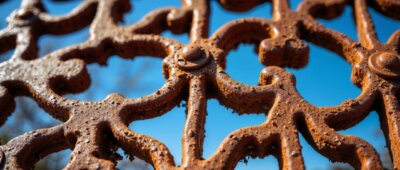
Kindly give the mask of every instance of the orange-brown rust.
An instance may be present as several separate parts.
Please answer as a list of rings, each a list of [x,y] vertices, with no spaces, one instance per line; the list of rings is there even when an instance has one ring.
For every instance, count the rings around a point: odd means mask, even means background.
[[[126,27],[117,26],[131,6],[128,0],[87,0],[66,16],[52,16],[47,13],[40,0],[23,0],[21,8],[9,15],[7,28],[0,31],[0,53],[15,48],[12,58],[0,64],[0,124],[4,123],[15,107],[14,97],[18,95],[30,96],[51,115],[64,123],[51,128],[35,130],[24,134],[0,146],[0,166],[5,169],[31,169],[40,157],[68,148],[74,150],[65,169],[116,169],[116,163],[119,158],[115,156],[116,148],[120,147],[128,154],[143,159],[158,169],[233,169],[239,161],[247,156],[255,157],[276,156],[282,169],[305,169],[299,138],[299,131],[314,149],[333,161],[346,162],[358,169],[383,169],[378,153],[368,142],[356,137],[338,134],[338,130],[349,128],[360,122],[373,110],[378,111],[395,170],[400,168],[400,108],[399,104],[400,48],[400,31],[395,32],[386,44],[379,42],[367,6],[372,6],[388,16],[399,20],[400,3],[396,0],[353,0],[304,0],[295,11],[291,10],[287,0],[272,0],[274,19],[250,18],[236,20],[223,26],[209,37],[209,0],[182,0],[183,8],[164,8],[152,12],[136,23]],[[97,102],[70,100],[61,95],[68,93],[78,93],[88,88],[90,81],[85,65],[92,63],[104,64],[110,55],[119,55],[124,58],[132,58],[139,55],[145,55],[163,58],[163,73],[167,80],[164,86],[152,94],[139,98],[126,98],[118,94],[111,94],[104,100]],[[363,90],[359,97],[345,101],[337,106],[320,108],[312,105],[303,99],[296,90],[295,77],[281,68],[286,67],[303,68],[308,62],[309,49],[305,40],[335,52],[348,61],[353,67],[352,81]],[[239,129],[228,135],[210,158],[202,158],[207,100],[212,97],[240,114],[265,113],[268,119],[260,125]],[[187,101],[187,115],[182,137],[182,165],[175,165],[173,156],[165,145],[156,139],[130,130],[127,126],[137,120],[148,119],[165,114],[183,100]],[[258,46],[259,61],[268,66],[260,73],[259,86],[251,86],[239,83],[225,73],[226,54],[240,43],[249,42]],[[90,25],[90,39],[79,45],[68,47],[39,58],[37,41],[43,34],[66,34],[83,28]],[[316,18],[335,19],[349,3],[354,9],[360,43],[356,42],[345,35],[318,24]],[[219,0],[220,5],[228,10],[244,12],[266,1],[262,0]],[[174,40],[160,36],[163,30],[170,30],[175,33],[190,33],[190,44],[182,44]]]

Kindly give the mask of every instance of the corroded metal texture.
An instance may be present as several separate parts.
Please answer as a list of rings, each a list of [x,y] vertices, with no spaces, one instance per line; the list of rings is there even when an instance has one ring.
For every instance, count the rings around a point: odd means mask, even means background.
[[[39,0],[24,0],[20,8],[9,16],[7,28],[0,32],[0,53],[15,48],[12,58],[0,64],[0,119],[3,124],[14,109],[14,96],[21,95],[31,96],[47,113],[64,122],[52,128],[35,130],[22,135],[1,146],[1,165],[6,169],[30,169],[41,157],[70,147],[73,151],[65,169],[115,169],[117,159],[116,148],[120,147],[131,156],[136,156],[150,163],[157,169],[233,169],[239,161],[247,156],[255,157],[276,156],[282,169],[305,169],[298,136],[300,131],[314,148],[332,161],[346,162],[358,169],[382,169],[382,164],[376,150],[368,142],[353,136],[340,135],[336,131],[354,126],[373,110],[377,110],[395,169],[400,169],[400,111],[399,100],[400,60],[400,31],[395,32],[386,44],[379,42],[368,9],[368,5],[395,19],[400,19],[400,0],[352,0],[304,0],[295,12],[290,9],[287,0],[272,0],[274,19],[250,18],[236,20],[221,27],[209,37],[208,33],[210,9],[208,0],[182,0],[183,8],[164,8],[152,12],[138,22],[127,27],[117,26],[126,11],[130,10],[129,0],[87,0],[66,16],[50,16]],[[166,79],[165,85],[153,94],[139,98],[125,98],[118,94],[111,94],[105,99],[99,102],[80,101],[64,98],[62,94],[82,92],[91,84],[85,65],[92,63],[104,64],[110,55],[118,55],[124,58],[131,58],[140,55],[163,57],[163,73]],[[352,65],[352,81],[363,90],[358,98],[345,101],[338,106],[321,108],[311,105],[300,96],[295,87],[295,77],[281,68],[287,67],[302,68],[307,64],[309,49],[304,40],[326,48],[341,56]],[[216,98],[224,105],[240,113],[265,113],[268,119],[260,125],[240,129],[229,134],[211,157],[204,159],[202,155],[206,114],[206,103],[208,98]],[[182,142],[182,162],[180,166],[175,165],[172,155],[165,145],[152,137],[137,133],[129,129],[128,125],[137,120],[148,119],[165,114],[183,100],[187,100],[187,112]],[[227,53],[241,42],[256,43],[260,62],[268,66],[260,73],[259,86],[250,86],[236,82],[224,71]],[[90,25],[90,38],[85,43],[68,47],[39,58],[37,41],[43,34],[66,34],[83,28]],[[322,26],[315,18],[332,19],[339,15],[347,4],[353,7],[360,42],[356,42],[345,35]],[[248,10],[264,2],[264,0],[218,0],[225,9],[239,12]],[[175,33],[190,33],[190,44],[183,44],[158,34],[167,29]]]

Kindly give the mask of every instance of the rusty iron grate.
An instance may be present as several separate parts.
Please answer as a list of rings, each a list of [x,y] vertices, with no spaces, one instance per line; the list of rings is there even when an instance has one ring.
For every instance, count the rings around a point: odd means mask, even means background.
[[[381,124],[395,169],[400,169],[400,108],[398,99],[400,74],[400,31],[395,32],[386,44],[379,42],[368,10],[369,6],[394,19],[400,19],[400,0],[352,0],[304,0],[295,12],[290,9],[287,0],[272,0],[273,20],[251,18],[238,20],[225,24],[209,37],[209,0],[182,0],[183,8],[165,8],[153,11],[140,21],[127,27],[117,26],[124,13],[131,9],[129,0],[86,0],[70,13],[63,16],[53,16],[48,14],[40,0],[23,0],[20,8],[8,16],[8,26],[0,32],[0,53],[16,48],[12,58],[0,64],[0,122],[4,123],[15,107],[14,97],[20,95],[30,96],[48,113],[64,123],[51,128],[35,130],[19,136],[1,146],[1,166],[6,169],[31,169],[40,158],[49,154],[69,148],[73,150],[69,161],[65,169],[115,169],[117,159],[113,154],[119,146],[130,155],[138,157],[153,165],[157,169],[233,169],[239,161],[247,156],[255,157],[276,156],[282,169],[305,169],[298,133],[302,133],[315,150],[331,160],[349,163],[357,169],[383,169],[378,153],[368,142],[356,137],[337,134],[338,130],[349,128],[357,124],[370,112],[375,110],[379,113]],[[63,94],[83,92],[90,84],[86,63],[104,63],[110,55],[118,55],[128,59],[140,55],[163,57],[163,73],[166,79],[165,85],[153,94],[139,98],[125,98],[118,94],[111,94],[105,99],[99,102],[80,101],[64,98]],[[287,67],[300,68],[307,64],[309,49],[304,39],[339,54],[352,65],[352,81],[363,90],[360,96],[333,107],[316,107],[301,98],[295,87],[295,77],[281,68]],[[240,113],[265,113],[268,118],[263,124],[234,131],[222,142],[216,152],[208,159],[202,158],[207,98],[217,98],[222,104]],[[182,142],[182,165],[176,166],[170,152],[164,144],[148,136],[136,133],[127,127],[134,120],[148,119],[165,114],[182,100],[187,100],[187,113]],[[226,53],[243,41],[257,44],[260,62],[268,66],[261,73],[258,86],[249,86],[237,82],[224,72]],[[38,39],[44,34],[65,34],[79,30],[90,25],[90,38],[84,43],[68,47],[38,58]],[[347,4],[353,7],[360,42],[356,42],[345,35],[325,27],[317,22],[315,18],[336,18]],[[230,11],[246,11],[264,2],[264,0],[219,0],[220,5]],[[186,45],[159,35],[163,30],[170,30],[174,33],[190,33],[190,43]]]

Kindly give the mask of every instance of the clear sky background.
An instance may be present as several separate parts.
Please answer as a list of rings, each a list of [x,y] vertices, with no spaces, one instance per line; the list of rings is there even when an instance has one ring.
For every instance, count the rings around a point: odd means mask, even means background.
[[[67,95],[68,98],[96,101],[104,99],[108,94],[116,92],[131,98],[139,97],[153,93],[164,84],[165,80],[161,72],[161,59],[148,57],[139,57],[132,60],[122,59],[116,56],[109,59],[107,67],[94,64],[88,65],[88,69],[91,74],[92,84],[88,90],[78,95]],[[308,101],[317,106],[335,106],[348,99],[357,97],[361,91],[350,81],[351,66],[339,56],[327,50],[309,43],[310,49],[310,55],[309,64],[304,68],[299,70],[291,69],[285,69],[296,76],[297,88],[300,94]],[[237,129],[253,125],[257,125],[265,121],[266,117],[262,114],[238,115],[225,107],[220,105],[216,99],[209,99],[207,108],[208,114],[206,124],[206,136],[204,144],[204,158],[208,158],[215,151],[219,144],[228,134]],[[173,155],[176,163],[180,165],[181,155],[181,139],[185,118],[185,107],[176,107],[171,111],[157,118],[134,122],[130,126],[131,130],[149,135],[165,143]],[[265,67],[258,60],[257,54],[253,51],[254,45],[240,45],[238,49],[230,52],[227,61],[227,73],[236,80],[245,84],[256,85],[258,81],[260,71]],[[257,17],[271,19],[271,3],[265,3],[245,13],[235,13],[226,11],[214,0],[211,3],[210,35],[226,23],[240,18]],[[365,119],[355,127],[339,132],[343,134],[355,135],[368,141],[381,153],[385,151],[385,141],[380,132],[380,127],[377,113],[373,112]],[[129,25],[136,22],[150,11],[164,7],[181,7],[180,0],[133,0],[133,10],[125,15],[125,22],[120,25]],[[40,54],[45,54],[44,47],[50,47],[55,50],[71,45],[84,42],[88,36],[88,27],[80,31],[67,35],[60,36],[46,35],[39,40]],[[348,5],[342,15],[334,20],[318,20],[325,26],[345,34],[353,39],[357,40],[355,24],[352,17],[353,9]],[[379,38],[382,42],[386,42],[389,36],[396,30],[400,28],[400,22],[386,17],[372,9],[369,9],[375,22]],[[312,170],[327,169],[331,162],[312,149],[300,135],[306,167]],[[270,156],[263,159],[250,159],[247,165],[242,162],[238,164],[237,169],[278,169],[278,163],[275,158]],[[45,0],[45,6],[52,15],[62,15],[68,13],[82,1],[60,2],[52,2]],[[5,18],[15,9],[19,6],[20,0],[11,0],[0,5],[0,29],[5,28],[6,24]],[[182,43],[188,43],[188,34],[174,35],[167,31],[162,35],[178,40]],[[299,0],[291,0],[291,8],[296,10]],[[3,60],[12,54],[11,50],[3,56]],[[121,88],[121,84],[134,83],[131,85]],[[46,116],[43,121],[53,118]]]

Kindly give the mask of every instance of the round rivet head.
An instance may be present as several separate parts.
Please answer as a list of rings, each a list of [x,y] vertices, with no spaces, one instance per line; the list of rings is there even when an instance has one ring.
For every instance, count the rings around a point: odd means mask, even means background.
[[[191,45],[189,46],[185,46],[182,50],[182,58],[183,58],[189,61],[193,61],[201,57],[202,57],[203,53],[203,51],[201,47],[196,45]]]
[[[369,59],[368,64],[368,65],[370,69],[379,75],[385,78],[393,79],[398,78],[400,77],[400,57],[396,54],[389,52],[381,52],[373,54]]]
[[[175,56],[175,60],[180,68],[186,70],[193,70],[198,69],[204,66],[208,63],[210,58],[209,53],[200,46],[198,45],[193,44],[183,47]]]

